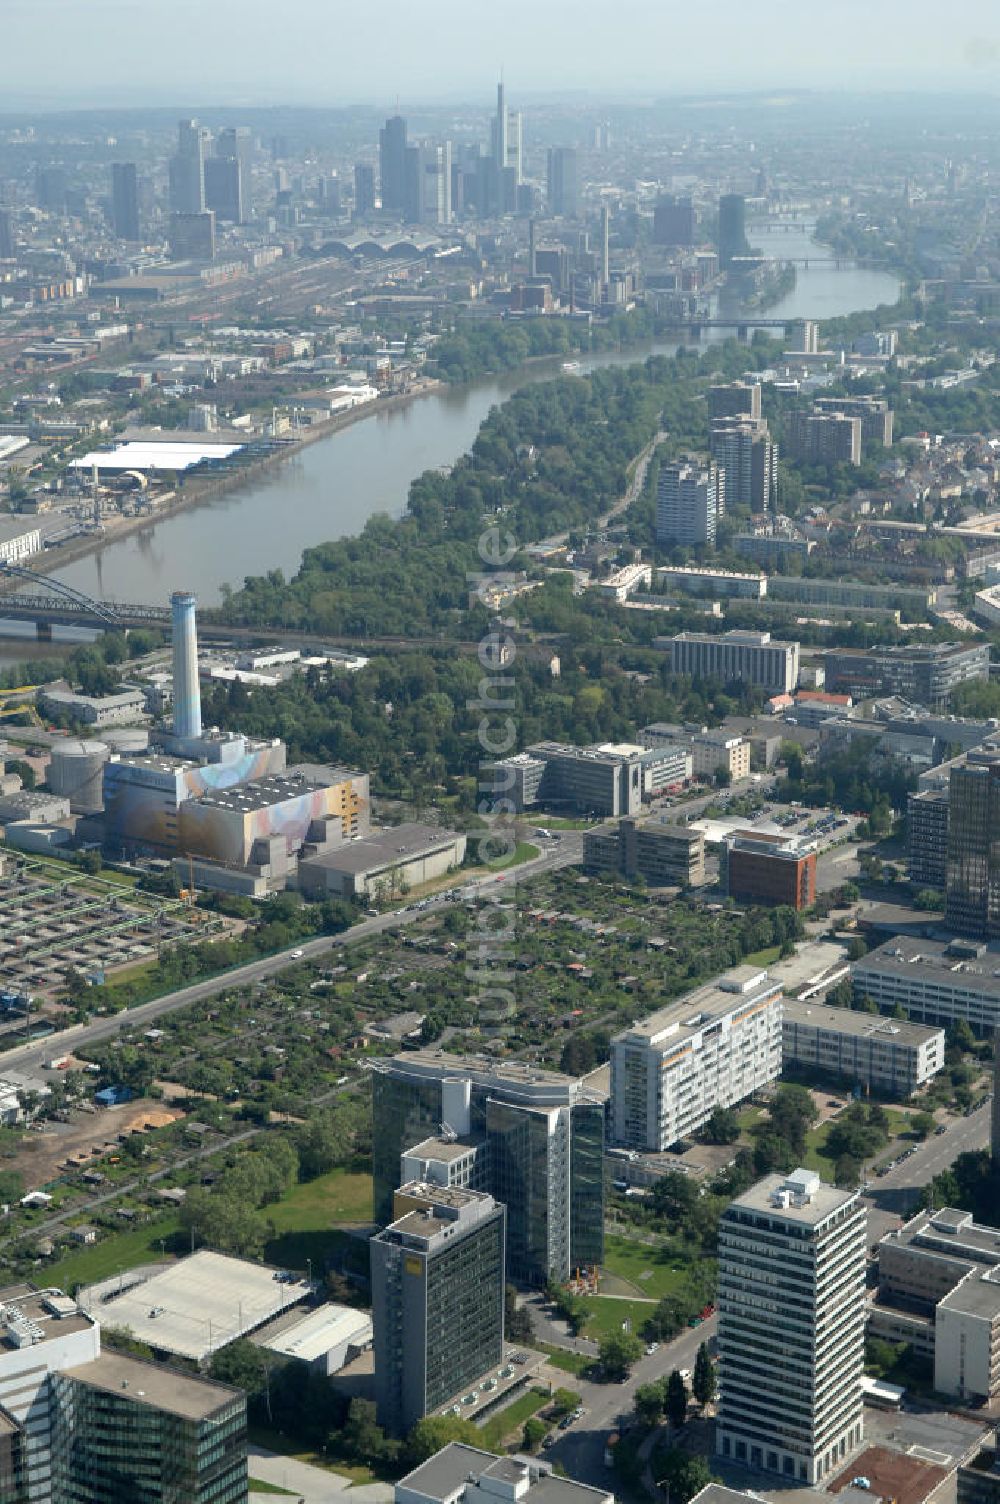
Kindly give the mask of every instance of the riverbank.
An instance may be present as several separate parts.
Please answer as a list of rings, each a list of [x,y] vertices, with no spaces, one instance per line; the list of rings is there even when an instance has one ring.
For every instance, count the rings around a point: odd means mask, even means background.
[[[329,419],[313,423],[290,442],[274,452],[224,476],[207,475],[199,480],[192,480],[175,492],[171,500],[154,511],[138,516],[111,520],[100,533],[85,534],[46,550],[30,560],[30,567],[38,574],[54,573],[113,544],[117,544],[137,534],[153,530],[164,521],[201,505],[207,504],[232,491],[241,489],[264,473],[300,455],[305,449],[362,421],[386,412],[397,411],[448,388],[446,383],[436,378],[423,378],[407,392],[352,408]],[[0,596],[18,593],[24,585],[16,580],[0,581]]]

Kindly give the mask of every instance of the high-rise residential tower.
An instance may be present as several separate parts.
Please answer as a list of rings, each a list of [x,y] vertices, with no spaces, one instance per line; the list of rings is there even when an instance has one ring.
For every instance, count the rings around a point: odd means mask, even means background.
[[[599,1265],[603,1257],[603,1102],[575,1078],[509,1061],[497,1062],[484,1057],[462,1057],[427,1048],[373,1063],[373,1156],[375,1220],[389,1221],[404,1153],[437,1136],[475,1149],[471,1187],[489,1192],[507,1208],[507,1268],[512,1279],[543,1285],[552,1273],[565,1280],[574,1267]]]
[[[660,470],[658,480],[656,524],[657,543],[687,545],[714,543],[718,521],[724,512],[724,478],[714,461],[703,467],[691,462],[681,461],[664,464]]]
[[[132,242],[138,242],[140,238],[140,226],[137,169],[134,162],[112,164],[112,205],[115,234],[121,239]]]
[[[719,1385],[716,1454],[739,1465],[779,1475],[790,1484],[813,1486],[840,1469],[863,1438],[862,1388],[865,1316],[866,1212],[857,1191],[833,1189],[812,1172],[801,1168],[787,1176],[771,1174],[731,1203],[720,1220],[718,1253]]]
[[[171,597],[173,656],[173,730],[176,737],[193,739],[201,736],[202,728],[196,621],[196,598],[187,592],[175,592]]]

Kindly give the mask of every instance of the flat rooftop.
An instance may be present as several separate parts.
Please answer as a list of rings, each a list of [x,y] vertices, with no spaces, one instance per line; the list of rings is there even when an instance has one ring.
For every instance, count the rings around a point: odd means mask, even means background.
[[[890,1044],[919,1047],[934,1037],[943,1033],[942,1029],[903,1020],[890,1019],[810,1002],[803,1002],[786,998],[783,1003],[783,1018],[787,1021],[858,1038],[876,1038]]]
[[[670,1048],[694,1036],[712,1023],[736,1011],[744,1010],[781,995],[781,984],[769,978],[767,971],[757,967],[744,965],[725,973],[714,981],[696,989],[615,1036],[616,1040],[633,1042],[653,1048]]]
[[[994,1276],[997,1271],[992,1270],[985,1274],[977,1270],[967,1275],[939,1301],[939,1305],[954,1311],[974,1316],[993,1318],[1000,1312],[1000,1284]]]
[[[774,1173],[767,1176],[734,1200],[730,1209],[746,1210],[809,1226],[818,1225],[835,1212],[859,1198],[856,1191],[835,1188],[813,1177],[814,1189],[809,1197],[800,1204],[792,1203],[786,1206],[775,1205],[773,1199],[799,1176],[809,1173],[800,1170],[788,1175]]]
[[[250,1332],[309,1295],[312,1288],[303,1280],[278,1278],[284,1271],[204,1250],[183,1259],[94,1307],[93,1314],[102,1324],[129,1327],[136,1338],[154,1349],[200,1361],[236,1338]]]
[[[466,1138],[450,1140],[434,1137],[430,1137],[404,1151],[409,1156],[449,1163],[465,1157],[480,1146],[475,1140]]]
[[[17,1285],[0,1290],[0,1352],[24,1351],[24,1345],[16,1340],[16,1333],[33,1329],[35,1343],[56,1340],[91,1327],[95,1324],[91,1317],[78,1311],[75,1301],[57,1291],[41,1291],[30,1285]]]
[[[990,1266],[1000,1265],[1000,1228],[975,1223],[971,1212],[951,1207],[937,1210],[921,1210],[898,1230],[887,1235],[888,1241],[911,1246]]]
[[[440,827],[416,823],[406,823],[348,843],[308,858],[309,863],[333,870],[359,874],[385,865],[408,860],[452,844],[458,839],[458,833]]]
[[[222,808],[242,812],[255,811],[293,800],[315,789],[322,788],[327,785],[302,776],[289,776],[285,773],[271,775],[258,780],[241,783],[229,789],[215,791],[199,796],[194,802],[201,806]]]
[[[415,1075],[443,1080],[450,1078],[467,1078],[484,1087],[497,1086],[516,1092],[519,1087],[530,1093],[534,1088],[543,1093],[546,1088],[558,1095],[560,1100],[568,1100],[571,1089],[580,1085],[578,1079],[556,1070],[549,1070],[514,1059],[496,1060],[484,1055],[453,1054],[441,1048],[430,1047],[422,1050],[407,1051],[389,1059],[373,1060],[371,1064],[373,1069],[398,1075]]]
[[[373,1338],[372,1317],[368,1311],[328,1302],[308,1312],[294,1311],[282,1317],[255,1336],[255,1343],[276,1352],[311,1363],[342,1343],[359,1348],[370,1346]]]
[[[67,1370],[74,1380],[89,1386],[168,1413],[189,1421],[206,1420],[244,1397],[239,1391],[188,1375],[182,1371],[139,1359],[107,1348],[95,1361]]]
[[[462,1443],[452,1441],[402,1479],[397,1487],[442,1502],[460,1495],[483,1479],[514,1486],[523,1479],[530,1480],[527,1492],[519,1495],[521,1500],[528,1499],[539,1504],[592,1504],[612,1497],[608,1492],[564,1478],[556,1478],[542,1459],[516,1457],[501,1457]]]
[[[948,975],[952,983],[1000,1000],[1000,945],[972,941],[936,940],[898,934],[852,965],[852,974],[876,973],[910,979]]]

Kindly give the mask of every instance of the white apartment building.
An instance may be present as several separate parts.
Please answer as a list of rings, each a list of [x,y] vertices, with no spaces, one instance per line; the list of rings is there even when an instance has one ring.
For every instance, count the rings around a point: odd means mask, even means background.
[[[605,580],[594,582],[600,594],[622,604],[632,595],[642,588],[649,589],[652,579],[652,568],[649,564],[634,563],[622,567],[612,573]]]
[[[653,1152],[663,1151],[704,1124],[716,1106],[731,1107],[776,1078],[781,1068],[782,988],[757,967],[743,966],[692,992],[613,1038],[611,1046],[611,1139],[617,1145]]]
[[[771,1174],[731,1203],[719,1222],[719,1398],[715,1453],[739,1465],[779,1475],[789,1484],[812,1486],[831,1475],[860,1444],[863,1436],[862,1386],[865,1327],[866,1212],[857,1192],[833,1189],[812,1172],[801,1168],[790,1175]]]
[[[909,1096],[941,1070],[945,1062],[945,1039],[944,1030],[816,1003],[785,999],[783,1011],[783,1063],[807,1065],[900,1096]]]

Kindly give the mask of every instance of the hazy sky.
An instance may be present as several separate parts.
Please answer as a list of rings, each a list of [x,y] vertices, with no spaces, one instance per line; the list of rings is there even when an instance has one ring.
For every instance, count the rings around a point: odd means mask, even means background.
[[[608,95],[766,87],[906,87],[995,91],[1000,77],[1000,3],[996,0],[744,0],[482,0],[0,0],[1,108],[92,104],[375,103],[481,98],[503,64],[512,104],[519,94],[583,89]]]

